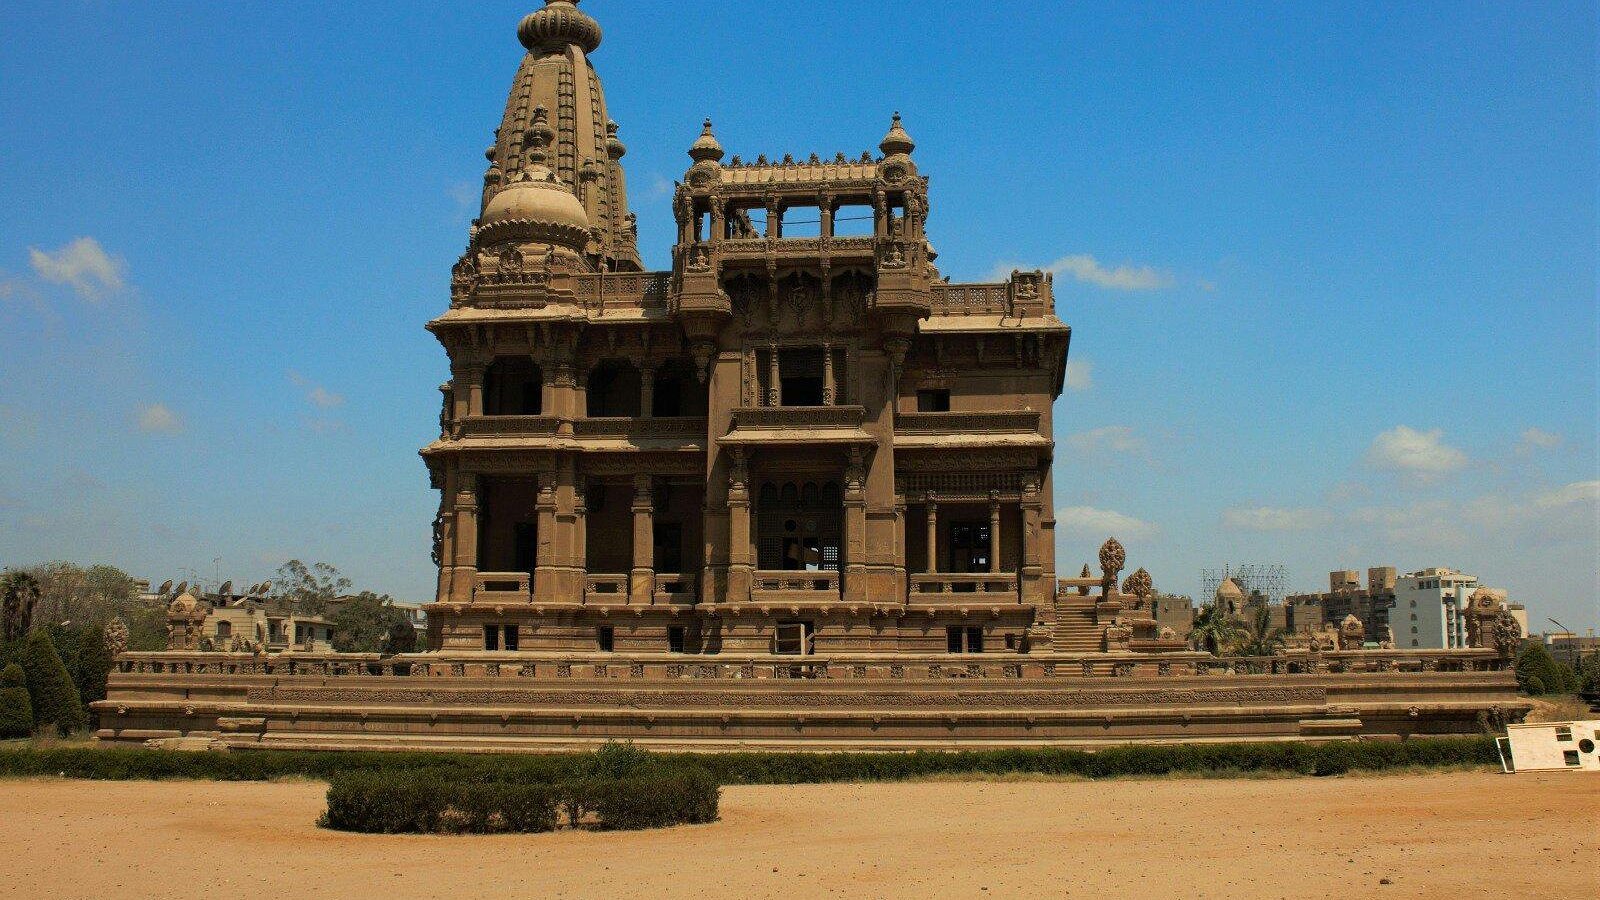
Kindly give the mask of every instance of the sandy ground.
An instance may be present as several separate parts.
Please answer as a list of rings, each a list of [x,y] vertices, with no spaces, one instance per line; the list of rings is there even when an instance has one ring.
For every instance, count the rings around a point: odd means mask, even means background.
[[[326,788],[319,783],[99,783],[58,780],[0,781],[0,897],[470,898],[475,897],[1014,897],[1600,897],[1600,776],[1564,774],[1456,774],[1292,780],[927,783],[728,788],[720,823],[652,832],[473,837],[362,836],[321,831],[314,826]]]

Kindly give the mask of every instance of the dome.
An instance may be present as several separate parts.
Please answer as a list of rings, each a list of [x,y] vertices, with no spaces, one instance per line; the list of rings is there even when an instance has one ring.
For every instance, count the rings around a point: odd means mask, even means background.
[[[691,146],[688,152],[689,156],[697,162],[705,161],[714,162],[718,161],[724,156],[724,150],[713,134],[711,120],[708,118],[704,120],[702,132]]]
[[[554,134],[548,124],[546,111],[542,106],[535,109],[532,126],[528,129],[529,147],[527,165],[506,187],[494,194],[485,207],[479,221],[480,233],[503,231],[517,232],[526,237],[581,250],[587,243],[590,225],[586,211],[576,195],[545,166],[546,150]]]
[[[891,127],[880,144],[880,150],[887,156],[892,156],[898,154],[909,154],[915,149],[915,143],[902,126],[900,115],[898,111],[893,114]]]
[[[518,38],[529,51],[559,51],[572,44],[579,46],[586,54],[594,52],[600,44],[602,35],[599,23],[576,8],[576,0],[548,0],[545,7],[524,17],[518,27]]]
[[[1215,599],[1220,600],[1242,601],[1246,598],[1243,589],[1232,577],[1223,580],[1216,590]]]

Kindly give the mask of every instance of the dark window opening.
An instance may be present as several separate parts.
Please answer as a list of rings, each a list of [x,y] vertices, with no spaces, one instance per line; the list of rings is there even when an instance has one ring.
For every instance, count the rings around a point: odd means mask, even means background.
[[[651,415],[655,417],[685,417],[706,415],[708,403],[707,388],[700,381],[692,363],[686,360],[675,360],[665,364],[656,372],[653,391]]]
[[[780,621],[775,628],[773,650],[776,655],[811,655],[814,651],[814,623],[810,621]]]
[[[989,571],[990,553],[990,528],[988,522],[952,522],[950,528],[950,571],[957,573],[980,573]],[[974,584],[957,584],[953,589],[970,591],[974,589]]]
[[[540,415],[542,408],[542,372],[530,359],[519,357],[506,357],[495,360],[485,371],[484,380],[483,410],[485,415],[495,416],[510,415]]]
[[[1569,750],[1563,752],[1564,765],[1569,766],[1580,766],[1580,756],[1577,750]]]
[[[682,525],[675,523],[654,523],[653,528],[653,557],[655,571],[672,574],[682,574]]]
[[[686,635],[686,628],[683,626],[669,626],[667,630],[668,651],[675,653],[681,653],[685,652]]]
[[[824,366],[821,348],[786,348],[779,351],[780,373],[780,401],[782,406],[823,406]]]
[[[535,570],[537,561],[537,522],[520,522],[514,524],[513,553],[514,571],[532,574]]]
[[[639,370],[630,364],[621,362],[607,362],[601,364],[591,371],[588,382],[587,397],[587,414],[591,417],[637,417],[640,413],[641,394]]]
[[[950,408],[950,391],[946,389],[917,390],[917,412],[948,412]]]
[[[597,648],[601,652],[614,652],[614,626],[597,626],[596,633]]]
[[[218,621],[216,627],[216,636],[219,638],[230,638],[232,634],[232,626],[231,622],[225,621]]]
[[[503,649],[510,651],[517,651],[519,648],[520,638],[518,626],[514,625],[504,625]]]
[[[984,638],[983,629],[979,627],[947,626],[947,653],[982,653],[984,648]]]
[[[499,641],[500,631],[499,626],[495,625],[483,625],[484,637],[484,649],[487,651],[496,651],[500,649]]]

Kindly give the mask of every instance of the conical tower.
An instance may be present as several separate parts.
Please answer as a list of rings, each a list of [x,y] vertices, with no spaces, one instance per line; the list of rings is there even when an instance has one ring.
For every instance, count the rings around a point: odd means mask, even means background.
[[[518,37],[527,51],[519,66],[494,143],[486,152],[489,163],[482,200],[483,209],[527,167],[528,137],[538,107],[547,109],[553,136],[544,164],[577,195],[584,208],[603,271],[641,271],[633,215],[629,209],[621,161],[625,148],[608,113],[599,77],[588,57],[601,43],[601,26],[577,8],[576,0],[547,0],[545,7],[526,16],[518,26]]]

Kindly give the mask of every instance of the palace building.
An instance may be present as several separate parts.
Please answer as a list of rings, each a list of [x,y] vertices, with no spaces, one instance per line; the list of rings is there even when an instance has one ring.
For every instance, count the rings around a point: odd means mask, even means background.
[[[96,713],[102,742],[252,749],[554,751],[625,739],[660,749],[933,749],[1116,744],[1129,741],[1306,740],[1472,733],[1527,714],[1508,665],[1522,635],[1493,597],[1476,595],[1466,612],[1467,647],[1366,649],[1354,616],[1270,657],[1213,656],[1179,641],[1144,568],[1122,577],[1127,553],[1113,538],[1072,577],[1058,577],[1054,556],[1052,404],[1062,387],[1070,330],[1057,316],[1048,274],[1021,271],[995,284],[948,284],[926,232],[933,203],[909,133],[895,115],[875,154],[744,159],[726,154],[708,121],[688,146],[689,164],[672,200],[678,230],[669,271],[644,271],[621,166],[626,152],[589,58],[600,46],[601,28],[571,0],[549,0],[517,29],[525,51],[487,161],[481,211],[452,274],[449,308],[428,324],[450,358],[436,440],[420,451],[441,501],[433,529],[438,593],[426,608],[429,649],[414,653],[342,653],[315,645],[223,641],[205,603],[181,591],[168,605],[169,650],[120,654]]]
[[[1055,615],[1051,407],[1061,388],[1071,330],[1056,316],[1049,274],[1019,271],[999,283],[953,284],[941,277],[926,229],[932,208],[928,179],[914,161],[915,144],[896,114],[875,155],[729,158],[706,120],[672,201],[678,234],[668,271],[642,271],[623,168],[625,149],[590,57],[601,43],[601,28],[571,2],[555,0],[523,20],[517,32],[526,50],[488,156],[481,211],[453,276],[449,310],[428,324],[450,357],[438,438],[421,452],[442,499],[435,529],[438,600],[429,610],[434,646],[446,649],[749,651],[901,650],[978,652],[1049,647]]]

